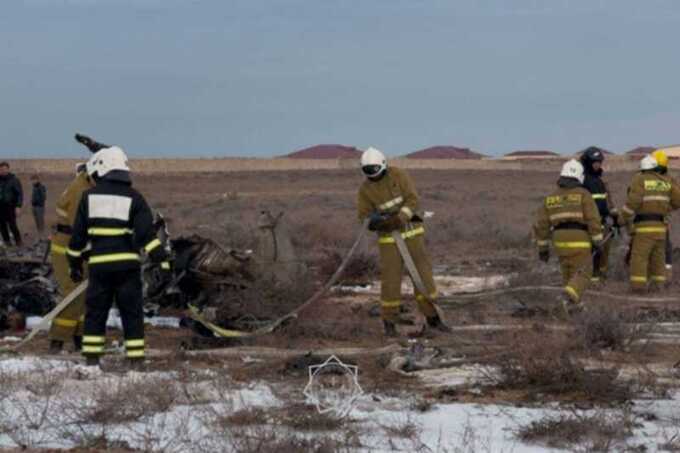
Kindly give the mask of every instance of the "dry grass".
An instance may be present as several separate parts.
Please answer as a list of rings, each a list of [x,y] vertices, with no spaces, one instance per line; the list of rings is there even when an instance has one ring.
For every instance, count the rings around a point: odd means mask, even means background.
[[[524,442],[531,443],[539,443],[552,448],[560,448],[574,450],[578,448],[587,451],[621,451],[623,441],[632,436],[635,424],[630,415],[626,413],[609,414],[602,412],[596,414],[582,415],[575,413],[550,416],[521,427],[517,433],[517,437]]]

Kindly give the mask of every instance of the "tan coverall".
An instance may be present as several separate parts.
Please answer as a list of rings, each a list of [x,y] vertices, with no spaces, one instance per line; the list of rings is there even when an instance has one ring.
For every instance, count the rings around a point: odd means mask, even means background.
[[[565,291],[572,303],[578,304],[592,277],[592,243],[597,243],[603,240],[601,220],[595,203],[590,193],[582,187],[559,187],[557,191],[545,198],[543,203],[537,214],[537,219],[534,225],[534,232],[539,250],[544,251],[550,246],[551,232],[553,246],[559,259]]]
[[[412,180],[404,170],[390,166],[386,173],[379,181],[367,180],[361,185],[358,195],[358,218],[362,222],[374,212],[399,215],[404,226],[400,230],[425,287],[429,293],[427,298],[416,289],[416,299],[419,310],[427,319],[437,315],[431,300],[438,296],[433,276],[431,262],[425,247],[424,235],[425,230],[421,218],[415,214],[418,208],[418,196]],[[404,264],[396,244],[390,233],[380,233],[378,238],[381,274],[381,308],[382,318],[387,321],[395,322],[400,311],[401,301],[401,287]]]
[[[630,280],[632,291],[642,291],[647,289],[648,283],[661,284],[666,282],[665,258],[666,250],[667,215],[673,210],[680,208],[680,186],[669,176],[661,174],[652,170],[640,172],[634,176],[629,188],[627,200],[620,213],[620,222],[627,225],[633,237],[630,265]]]
[[[56,204],[57,222],[57,232],[52,236],[50,255],[53,271],[61,293],[65,298],[77,285],[71,279],[69,275],[69,266],[66,254],[66,250],[71,237],[70,230],[73,224],[83,192],[93,186],[85,172],[80,172],[61,195]],[[82,336],[85,310],[85,292],[67,307],[53,320],[49,334],[50,339],[64,342],[69,341],[75,336]],[[85,278],[87,278],[87,266],[84,267]]]

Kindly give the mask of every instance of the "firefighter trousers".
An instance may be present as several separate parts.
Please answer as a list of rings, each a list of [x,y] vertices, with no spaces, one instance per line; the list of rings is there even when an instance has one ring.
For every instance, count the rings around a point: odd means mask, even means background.
[[[96,356],[103,354],[106,340],[106,324],[110,310],[114,301],[119,309],[123,326],[127,358],[143,358],[145,349],[144,338],[143,299],[141,274],[139,269],[105,272],[99,271],[93,272],[91,268],[86,300],[86,309],[83,343],[83,355]]]
[[[381,313],[383,320],[395,322],[399,315],[401,304],[402,277],[404,272],[404,264],[394,239],[388,236],[384,236],[379,239],[381,282]],[[436,316],[436,311],[431,301],[438,297],[433,277],[431,262],[426,250],[423,233],[405,239],[406,244],[424,285],[429,294],[425,296],[415,289],[416,300],[419,311],[427,318]]]
[[[560,256],[559,259],[565,292],[573,303],[580,303],[581,298],[590,283],[592,275],[592,257],[590,249],[584,249],[577,253],[573,253],[566,256]]]
[[[57,315],[50,328],[49,335],[49,339],[65,342],[69,341],[75,336],[83,336],[83,330],[85,307],[85,301],[86,295],[84,293],[79,296]],[[68,260],[65,253],[66,248],[57,244],[52,244],[51,249],[50,258],[55,278],[58,284],[61,295],[65,297],[71,293],[78,285],[71,280],[69,274],[69,267]]]
[[[637,232],[633,238],[630,263],[630,277],[631,289],[635,291],[646,291],[648,283],[663,285],[666,281],[666,238],[657,234],[649,234]]]

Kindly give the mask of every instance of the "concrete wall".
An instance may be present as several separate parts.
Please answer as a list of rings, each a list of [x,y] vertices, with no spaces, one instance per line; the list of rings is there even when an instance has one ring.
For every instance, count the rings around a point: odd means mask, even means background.
[[[220,158],[218,159],[142,159],[132,160],[130,164],[133,171],[140,173],[228,172],[259,171],[322,170],[358,169],[359,163],[352,159],[335,160],[327,159],[286,159]],[[489,159],[479,160],[427,159],[409,159],[398,158],[389,160],[391,164],[409,169],[495,171],[503,170],[514,171],[558,171],[566,159],[538,159],[516,160]],[[74,159],[17,159],[10,161],[13,172],[26,174],[37,171],[41,173],[73,173],[76,163],[81,161]],[[639,162],[622,156],[617,156],[607,159],[606,166],[607,171],[635,171],[639,166]],[[671,168],[680,169],[680,161],[674,159],[671,163]]]

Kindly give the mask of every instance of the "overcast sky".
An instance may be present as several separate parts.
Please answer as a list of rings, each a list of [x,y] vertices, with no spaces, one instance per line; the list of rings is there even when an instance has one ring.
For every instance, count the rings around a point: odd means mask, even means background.
[[[394,156],[439,143],[463,146],[494,155],[517,149],[549,149],[568,153],[595,143],[619,152],[640,144],[680,143],[680,1],[672,0],[344,0],[0,0],[0,154],[7,156],[77,156],[83,153],[71,137],[76,130],[125,147],[132,156],[192,156],[279,155],[317,143],[341,143],[364,147],[372,144]]]

